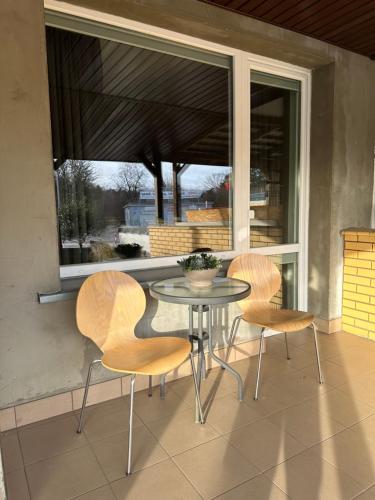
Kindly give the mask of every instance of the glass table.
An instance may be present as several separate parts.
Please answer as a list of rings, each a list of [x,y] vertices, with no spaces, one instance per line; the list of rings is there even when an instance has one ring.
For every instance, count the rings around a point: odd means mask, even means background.
[[[184,304],[189,306],[189,336],[193,339],[194,332],[193,315],[193,311],[197,309],[198,315],[198,338],[201,340],[198,343],[198,367],[197,371],[198,387],[200,387],[202,376],[202,369],[204,357],[203,340],[203,313],[206,309],[208,313],[208,351],[210,356],[223,368],[227,370],[236,378],[238,385],[238,397],[241,402],[243,400],[244,392],[242,376],[227,363],[216,355],[213,350],[212,319],[212,314],[213,306],[226,304],[244,299],[249,296],[251,289],[250,285],[244,281],[232,278],[214,278],[213,285],[209,288],[195,288],[190,286],[187,278],[172,278],[154,282],[150,287],[150,294],[155,299],[171,303]]]

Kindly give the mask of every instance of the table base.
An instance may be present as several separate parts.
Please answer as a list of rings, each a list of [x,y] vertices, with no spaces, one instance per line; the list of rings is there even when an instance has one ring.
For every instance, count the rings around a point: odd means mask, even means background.
[[[193,312],[193,306],[189,304],[189,337],[192,338],[196,337],[198,341],[198,360],[197,377],[198,391],[200,391],[202,377],[205,371],[205,356],[203,342],[203,338],[204,334],[203,329],[203,312],[207,310],[208,318],[208,323],[207,327],[208,331],[208,350],[209,354],[219,365],[230,373],[236,378],[238,386],[238,397],[239,401],[243,401],[244,395],[244,390],[243,381],[241,375],[226,362],[220,358],[215,354],[213,349],[212,320],[212,313],[213,309],[212,305],[207,306],[199,305],[197,309],[198,315],[198,329],[197,336],[194,335]],[[198,403],[196,400],[196,422],[200,423]]]

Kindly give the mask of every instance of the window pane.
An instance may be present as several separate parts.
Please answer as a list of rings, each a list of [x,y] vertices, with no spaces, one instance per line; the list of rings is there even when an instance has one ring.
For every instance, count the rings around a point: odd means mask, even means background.
[[[298,306],[298,282],[297,265],[298,253],[292,253],[290,254],[285,254],[268,256],[275,264],[278,268],[281,274],[282,280],[281,288],[271,301],[271,302],[275,304],[277,308],[285,308],[296,309]]]
[[[210,58],[206,55],[198,60],[172,54],[47,26],[47,44],[54,164],[59,224],[61,264],[67,264],[174,255],[188,253],[201,248],[220,251],[232,249],[231,220],[232,193],[231,188],[231,66],[202,62]]]
[[[289,243],[294,243],[298,241],[298,194],[297,190],[299,153],[299,121],[300,97],[299,82],[256,72],[251,72],[251,147],[250,184],[250,247],[257,247],[271,246]]]

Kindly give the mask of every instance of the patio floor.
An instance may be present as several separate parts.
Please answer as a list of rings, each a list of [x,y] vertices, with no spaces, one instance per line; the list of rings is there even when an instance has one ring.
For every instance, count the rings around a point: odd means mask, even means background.
[[[286,361],[282,335],[270,338],[265,358],[260,400],[256,402],[252,399],[257,358],[253,357],[233,364],[246,379],[246,400],[240,404],[236,399],[236,387],[231,375],[218,369],[211,370],[202,387],[202,397],[208,410],[207,423],[203,426],[194,423],[193,383],[191,377],[168,383],[166,401],[161,401],[156,390],[150,399],[145,392],[135,393],[134,474],[125,478],[128,405],[127,397],[88,407],[84,432],[76,435],[77,414],[72,413],[4,433],[1,440],[10,500],[61,500],[77,498],[84,500],[136,499],[187,500],[218,498],[222,500],[345,499],[375,500],[375,342],[342,333],[319,336],[325,385],[318,385],[311,331],[288,335],[292,360]]]

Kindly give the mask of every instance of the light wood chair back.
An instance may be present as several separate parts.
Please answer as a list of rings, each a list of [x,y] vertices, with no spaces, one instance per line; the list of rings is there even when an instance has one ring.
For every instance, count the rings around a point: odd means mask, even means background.
[[[137,340],[134,333],[134,328],[144,313],[146,305],[145,293],[139,283],[132,277],[124,273],[116,271],[103,271],[94,274],[87,278],[81,287],[77,298],[76,315],[78,328],[83,335],[90,338],[103,352],[108,348],[128,340]]]
[[[268,303],[281,287],[281,278],[279,270],[271,260],[265,256],[253,253],[248,253],[236,257],[231,263],[226,274],[230,277],[237,278],[250,283],[251,287],[251,293],[249,298],[239,302],[241,309],[246,309],[250,303],[259,302]]]

